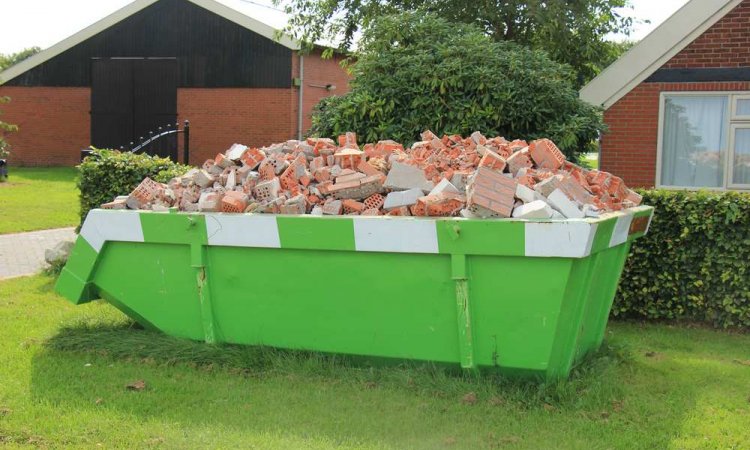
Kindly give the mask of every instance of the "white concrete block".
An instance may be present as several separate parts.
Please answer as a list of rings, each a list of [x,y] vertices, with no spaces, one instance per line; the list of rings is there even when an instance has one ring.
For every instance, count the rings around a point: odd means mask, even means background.
[[[575,218],[584,218],[585,216],[576,203],[571,200],[559,189],[555,189],[548,197],[548,201],[550,205],[565,216],[565,217],[570,219]]]
[[[225,154],[228,159],[234,161],[239,161],[248,149],[247,146],[235,143],[231,146],[229,150],[227,150]]]
[[[428,195],[436,195],[442,193],[449,193],[462,194],[451,182],[446,179],[442,179],[429,193]]]
[[[419,197],[425,196],[422,190],[418,188],[415,188],[404,191],[396,191],[389,193],[386,197],[383,208],[387,210],[398,208],[402,206],[410,206],[416,204]]]
[[[539,194],[530,188],[522,184],[518,184],[516,190],[515,197],[519,199],[525,203],[530,203],[536,201],[534,200],[539,200],[538,196]]]
[[[384,184],[384,187],[395,190],[406,190],[414,188],[419,188],[425,193],[429,192],[434,188],[434,184],[426,179],[423,170],[411,165],[394,162]]]
[[[553,214],[553,209],[545,202],[540,200],[536,200],[515,208],[512,214],[512,218],[527,219],[550,219]]]

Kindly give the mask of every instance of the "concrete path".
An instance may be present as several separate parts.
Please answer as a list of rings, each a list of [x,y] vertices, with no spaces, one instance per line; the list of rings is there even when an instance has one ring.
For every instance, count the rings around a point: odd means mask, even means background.
[[[65,228],[22,233],[0,235],[0,280],[19,276],[35,274],[42,270],[46,265],[44,258],[45,249],[54,247],[61,240],[71,240],[75,238],[74,228]]]

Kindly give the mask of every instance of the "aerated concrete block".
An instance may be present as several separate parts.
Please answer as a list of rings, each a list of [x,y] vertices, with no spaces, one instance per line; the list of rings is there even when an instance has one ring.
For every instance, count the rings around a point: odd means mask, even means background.
[[[551,207],[545,202],[541,200],[536,200],[514,208],[512,215],[513,218],[526,219],[548,219],[552,217],[553,211]]]
[[[389,173],[384,184],[386,188],[399,191],[417,188],[421,189],[424,193],[428,193],[434,188],[434,184],[426,179],[423,170],[417,167],[397,162],[393,162]]]
[[[555,189],[548,197],[549,204],[567,218],[574,218],[579,219],[585,217],[584,213],[579,208],[577,204],[571,200],[559,189]]]
[[[428,196],[436,195],[442,193],[447,193],[462,194],[451,182],[444,178],[429,192]]]
[[[414,188],[404,191],[395,191],[388,194],[385,200],[383,208],[387,210],[395,209],[404,206],[411,206],[417,203],[417,199],[423,196],[424,194],[422,190],[418,188]]]

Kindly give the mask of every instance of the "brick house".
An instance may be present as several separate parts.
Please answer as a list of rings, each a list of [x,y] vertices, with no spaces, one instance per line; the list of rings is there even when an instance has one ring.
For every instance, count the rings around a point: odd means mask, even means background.
[[[631,185],[644,187],[729,189],[750,190],[750,0],[692,0],[581,90],[581,98],[605,109],[604,118],[610,130],[601,139],[600,165],[602,169],[622,177]]]
[[[234,141],[257,147],[302,136],[310,126],[310,112],[317,102],[328,95],[345,93],[348,89],[348,74],[339,66],[340,58],[322,59],[320,49],[300,54],[298,44],[287,36],[279,36],[276,28],[253,18],[253,5],[233,0],[136,0],[129,5],[63,41],[0,73],[0,96],[10,96],[13,102],[3,107],[3,119],[21,128],[8,139],[13,147],[10,163],[14,165],[45,166],[72,165],[79,163],[80,150],[92,145],[101,148],[118,148],[159,127],[189,119],[191,123],[190,161],[196,163],[227,149]]]

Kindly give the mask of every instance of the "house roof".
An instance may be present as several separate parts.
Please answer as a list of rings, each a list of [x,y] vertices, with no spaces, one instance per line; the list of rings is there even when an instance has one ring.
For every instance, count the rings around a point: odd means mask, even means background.
[[[668,19],[580,90],[580,97],[587,102],[607,109],[645,80],[742,2],[742,0],[691,0]]]
[[[300,48],[299,43],[284,33],[279,36],[279,31],[285,27],[286,17],[281,17],[281,13],[271,16],[264,14],[263,20],[255,18],[259,16],[258,11],[252,4],[235,0],[186,0],[269,39],[273,40],[290,49],[296,50]],[[88,39],[155,3],[160,0],[136,0],[131,3],[71,36],[17,64],[0,73],[0,83],[7,82]],[[273,26],[266,22],[273,21]]]

